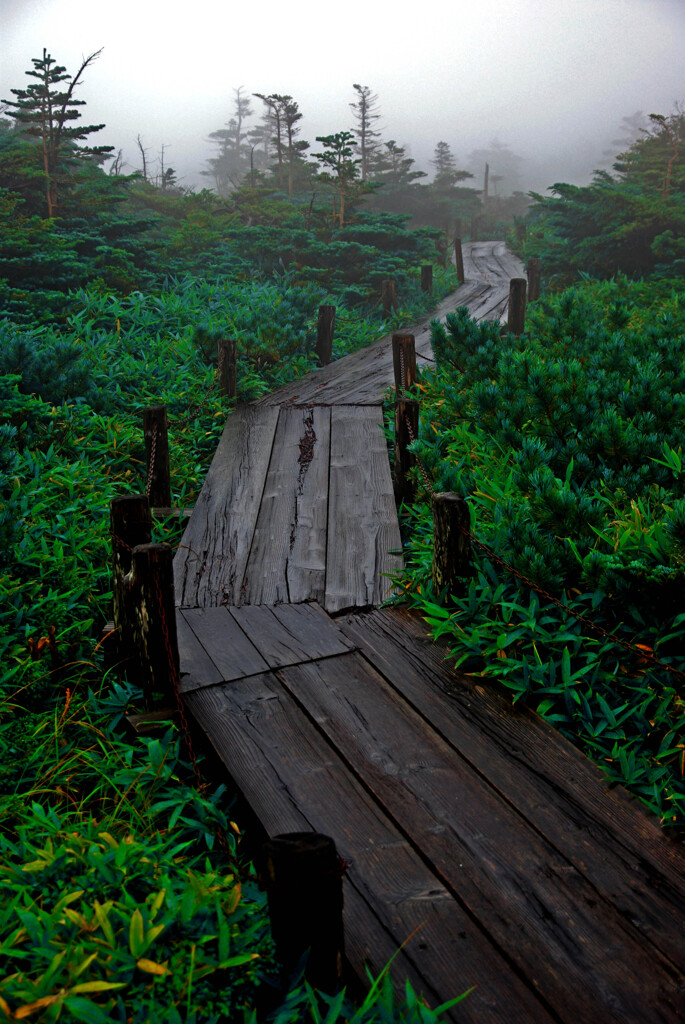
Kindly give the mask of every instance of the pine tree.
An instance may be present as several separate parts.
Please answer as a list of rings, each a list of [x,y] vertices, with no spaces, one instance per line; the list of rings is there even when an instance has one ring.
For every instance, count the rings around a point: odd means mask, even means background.
[[[15,119],[18,132],[25,136],[37,139],[36,156],[42,167],[47,218],[54,217],[60,205],[60,195],[68,186],[76,164],[86,161],[100,163],[114,147],[78,147],[77,143],[86,139],[89,135],[102,129],[104,125],[74,125],[81,115],[77,108],[85,105],[85,101],[74,99],[74,91],[86,69],[100,56],[102,49],[84,59],[75,77],[67,74],[65,67],[57,65],[51,55],[44,48],[42,58],[32,58],[34,69],[25,73],[37,81],[26,89],[11,89],[17,100],[2,100],[7,106],[6,115]]]
[[[349,104],[355,116],[356,126],[353,130],[353,134],[358,139],[355,148],[360,156],[360,176],[362,181],[367,181],[373,166],[374,161],[379,149],[380,132],[375,130],[373,126],[381,118],[378,109],[378,95],[372,92],[369,86],[354,84],[353,87],[358,95],[357,101]]]
[[[323,143],[324,151],[312,154],[325,169],[318,174],[319,180],[331,185],[338,200],[337,220],[340,228],[344,227],[346,210],[350,200],[360,195],[364,190],[359,173],[359,166],[361,159],[354,159],[354,136],[349,130],[322,137],[316,137],[316,141]]]
[[[234,89],[233,115],[226,124],[226,127],[210,133],[209,139],[219,147],[218,155],[208,160],[209,170],[201,173],[213,177],[217,194],[226,195],[239,186],[250,169],[250,147],[247,142],[250,133],[245,130],[245,122],[253,113],[250,103],[250,99],[242,94],[243,86]]]

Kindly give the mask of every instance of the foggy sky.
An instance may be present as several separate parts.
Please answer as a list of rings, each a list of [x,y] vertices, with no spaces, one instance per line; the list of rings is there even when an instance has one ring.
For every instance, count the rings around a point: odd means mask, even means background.
[[[106,5],[94,0],[0,0],[0,98],[11,98],[10,90],[30,83],[24,73],[45,48],[73,73],[83,57],[104,46],[100,59],[88,69],[77,97],[87,102],[83,115],[89,123],[107,123],[93,142],[122,148],[129,170],[139,166],[135,140],[139,132],[152,159],[165,144],[167,161],[187,184],[209,184],[198,173],[214,150],[206,138],[231,117],[233,89],[292,94],[303,113],[303,135],[316,150],[315,136],[351,128],[354,82],[370,86],[379,96],[383,137],[408,146],[419,167],[430,172],[430,158],[438,140],[447,141],[463,167],[471,150],[488,146],[494,138],[524,158],[521,186],[540,190],[559,179],[581,183],[602,160],[602,153],[620,133],[620,119],[637,111],[670,114],[675,102],[685,100],[685,3],[681,0],[435,0],[432,4],[414,2],[409,14],[378,0],[347,0],[339,5],[313,0],[183,0],[122,0]],[[254,99],[255,119],[262,113],[261,101]]]

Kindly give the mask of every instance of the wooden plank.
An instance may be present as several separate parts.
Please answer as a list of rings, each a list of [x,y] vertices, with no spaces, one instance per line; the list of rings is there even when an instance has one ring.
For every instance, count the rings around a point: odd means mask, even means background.
[[[621,787],[610,786],[599,768],[534,712],[520,705],[513,706],[508,691],[494,683],[457,674],[443,660],[448,650],[444,644],[432,644],[426,627],[418,615],[405,609],[390,609],[337,620],[344,632],[359,645],[365,656],[426,719],[589,880],[604,901],[610,902],[625,920],[677,966],[685,965],[685,847],[666,836],[651,815]]]
[[[174,570],[177,604],[184,607],[201,607],[236,602],[239,598],[239,589],[245,570],[269,462],[278,413],[278,408],[261,408],[242,406],[229,417],[220,442],[174,560]]]
[[[364,405],[380,404],[385,390],[393,384],[390,333],[364,349],[346,356],[263,398],[260,403],[266,405],[291,403],[301,407],[308,404],[337,405],[341,404]],[[467,281],[459,289],[442,300],[430,314],[406,328],[415,335],[417,352],[430,355],[430,324],[433,319],[444,320],[446,314],[466,304],[474,318],[499,320],[506,316],[510,278],[523,275],[523,264],[510,253],[502,242],[489,241],[480,243],[465,243],[464,250]]]
[[[344,406],[333,409],[331,415],[331,437],[328,539],[325,608],[329,613],[349,608],[380,605],[390,592],[390,583],[384,574],[398,571],[402,562],[401,551],[401,541],[397,519],[385,439],[380,422],[380,409]]]
[[[222,681],[221,674],[194,633],[186,620],[182,611],[177,608],[176,617],[177,637],[179,650],[180,670],[179,688],[181,693],[203,686],[214,685]]]
[[[268,665],[225,607],[209,607],[194,609],[183,609],[183,617],[213,664],[219,676],[219,681],[226,682],[265,671]],[[209,682],[202,682],[197,678],[194,660],[190,668],[190,678],[183,687],[184,692],[216,683],[216,678]]]
[[[382,810],[345,769],[343,764],[273,676],[265,675],[223,686],[193,692],[186,699],[190,710],[209,737],[234,780],[269,834],[300,829],[305,819],[309,828],[332,836],[350,871],[345,886],[352,885],[364,899],[353,902],[355,917],[346,916],[347,928],[362,937],[350,942],[350,948],[364,950],[368,921],[357,917],[362,902],[394,939],[397,946],[409,938],[409,945],[393,967],[397,980],[401,981],[408,956],[426,988],[446,999],[476,984],[477,989],[449,1018],[464,1024],[551,1024],[552,1018],[466,913],[450,898],[420,857]]]
[[[634,1021],[638,1005],[643,1022],[676,1022],[679,1018],[684,978],[653,949],[647,950],[611,906],[598,909],[599,894],[565,858],[542,837],[405,703],[379,674],[357,653],[286,669],[279,675],[286,688],[313,718],[342,757],[354,769],[407,836],[413,836],[439,879],[489,933],[544,999],[567,1023],[603,1024]]]
[[[347,652],[354,648],[354,644],[345,637],[319,607],[314,605],[301,604],[270,607],[262,605],[246,605],[231,609],[230,613],[264,660],[263,667],[276,668]]]
[[[330,433],[330,409],[283,407],[280,413],[257,521],[240,591],[240,603],[268,604],[324,599]]]

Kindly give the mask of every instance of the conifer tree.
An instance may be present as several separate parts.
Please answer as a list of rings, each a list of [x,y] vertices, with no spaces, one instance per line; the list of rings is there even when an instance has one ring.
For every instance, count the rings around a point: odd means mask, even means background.
[[[359,166],[361,159],[354,159],[354,136],[349,130],[322,137],[316,136],[316,141],[321,142],[324,148],[322,152],[313,154],[324,170],[319,173],[319,180],[331,185],[338,200],[337,220],[340,228],[344,227],[346,210],[350,200],[361,194],[364,190],[359,173]]]
[[[25,73],[37,81],[24,89],[11,89],[16,100],[2,100],[7,106],[6,115],[15,119],[18,131],[25,136],[37,139],[35,155],[42,168],[47,218],[55,217],[60,203],[60,194],[68,183],[75,165],[85,160],[101,162],[114,148],[103,146],[80,146],[76,144],[103,128],[105,124],[89,125],[74,124],[81,116],[78,107],[85,105],[85,101],[74,99],[74,91],[86,69],[100,56],[102,49],[84,59],[75,76],[68,75],[65,67],[56,64],[54,59],[44,48],[42,58],[32,58],[34,69]]]
[[[358,139],[354,147],[360,156],[360,176],[362,181],[367,181],[373,167],[374,159],[378,153],[380,132],[374,129],[374,124],[381,118],[378,109],[378,95],[372,92],[370,87],[354,83],[353,87],[359,97],[356,102],[350,103],[350,107],[354,114],[357,126],[353,129],[353,134]]]
[[[250,104],[250,99],[242,94],[243,86],[234,89],[233,114],[225,127],[209,134],[209,139],[219,147],[218,155],[208,160],[209,170],[201,172],[214,178],[217,194],[225,195],[237,188],[250,169],[250,147],[247,142],[250,133],[245,129],[245,121],[254,114]]]

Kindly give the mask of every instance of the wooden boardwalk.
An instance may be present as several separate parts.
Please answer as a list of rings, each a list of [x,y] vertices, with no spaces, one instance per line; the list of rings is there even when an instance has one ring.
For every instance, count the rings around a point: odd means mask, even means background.
[[[433,1006],[475,985],[475,991],[451,1015],[460,1022],[563,1022],[585,1024],[673,1022],[685,1017],[685,893],[683,852],[620,787],[609,788],[598,769],[532,712],[513,708],[506,693],[493,683],[456,674],[444,663],[444,649],[430,642],[420,618],[402,609],[378,609],[401,555],[380,407],[383,389],[393,382],[389,339],[310,375],[230,417],[175,562],[183,699],[267,834],[314,830],[331,835],[349,867],[345,882],[346,949],[351,967],[363,978],[365,964],[377,973],[405,941],[393,969],[399,984],[407,976]],[[466,284],[438,313],[466,304],[479,316],[499,318],[505,310],[509,278],[522,270],[500,243],[475,243],[466,251]],[[428,320],[415,328],[419,353],[429,359]]]

